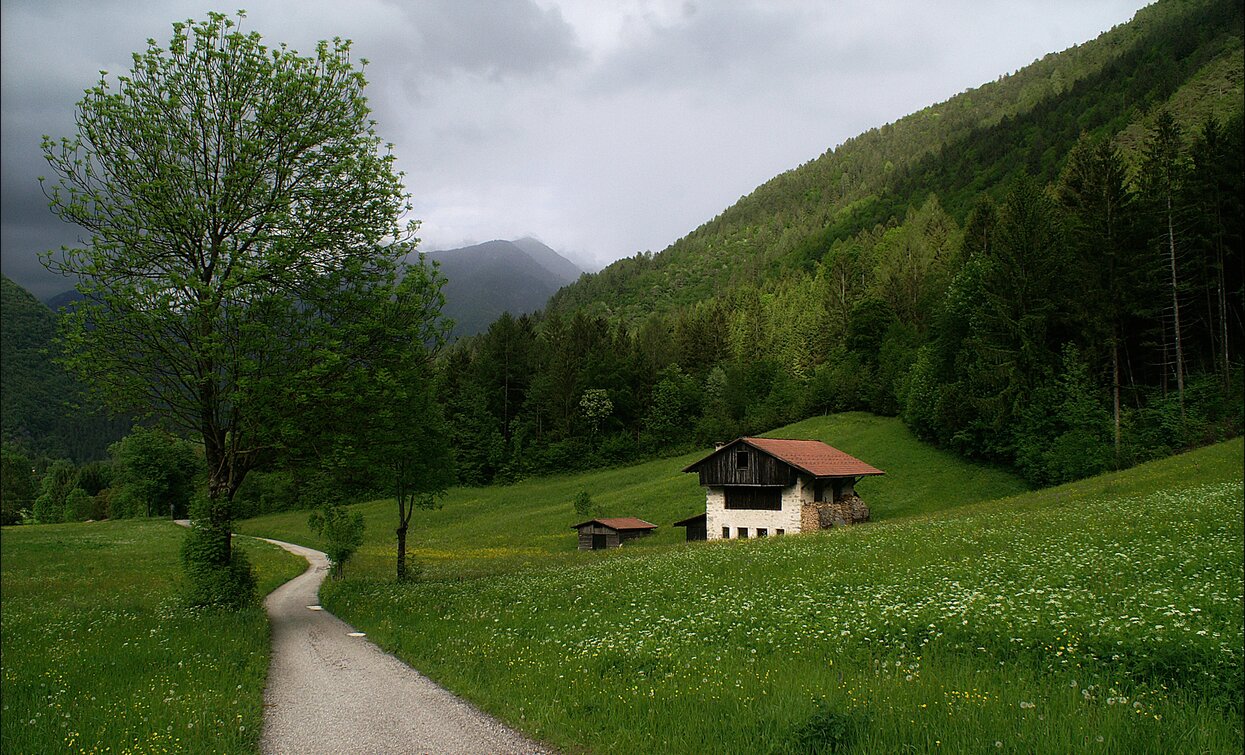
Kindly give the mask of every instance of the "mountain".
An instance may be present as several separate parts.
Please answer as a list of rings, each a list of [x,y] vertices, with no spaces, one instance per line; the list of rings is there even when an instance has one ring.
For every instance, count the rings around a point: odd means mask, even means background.
[[[44,300],[47,307],[54,312],[58,312],[61,308],[73,305],[84,298],[82,294],[75,288],[54,295]]]
[[[557,290],[578,278],[583,273],[578,267],[535,239],[525,238],[515,241],[496,240],[468,247],[426,253],[426,258],[436,262],[447,281],[443,291],[447,300],[442,312],[455,321],[450,337],[458,338],[482,332],[505,311],[517,316],[542,309]]]
[[[1036,485],[1067,481],[1241,433],[1245,350],[1245,244],[1241,232],[1245,192],[1243,8],[1239,0],[1160,0],[1096,39],[1047,56],[1014,73],[865,133],[770,180],[661,252],[620,260],[557,291],[542,314],[516,327],[494,328],[449,357],[443,389],[464,481],[477,482],[602,464],[754,434],[804,417],[856,409],[901,418],[914,435],[960,454],[1012,468]]]
[[[5,443],[16,443],[33,452],[85,461],[104,457],[108,445],[121,437],[129,426],[127,422],[107,418],[101,409],[85,397],[85,390],[77,381],[53,362],[57,315],[23,288],[6,277],[2,277],[0,292],[0,435]]]
[[[1044,57],[1021,70],[849,140],[798,167],[778,175],[660,253],[623,259],[559,292],[549,308],[569,312],[583,306],[633,325],[648,316],[721,296],[724,291],[786,277],[794,270],[812,271],[834,245],[873,229],[896,224],[933,194],[960,224],[981,195],[997,199],[1022,170],[1046,183],[1056,177],[1079,134],[1114,137],[1126,162],[1134,169],[1141,158],[1141,139],[1159,107],[1171,108],[1185,134],[1190,134],[1212,114],[1224,122],[1242,110],[1242,9],[1237,0],[1166,0],[1140,10],[1130,23],[1114,27],[1095,40]]]

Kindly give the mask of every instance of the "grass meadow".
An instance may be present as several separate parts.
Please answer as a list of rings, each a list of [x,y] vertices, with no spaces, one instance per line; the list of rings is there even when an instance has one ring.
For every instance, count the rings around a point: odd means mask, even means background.
[[[324,605],[415,667],[529,734],[569,751],[624,752],[1241,752],[1244,595],[1242,440],[1048,490],[1028,492],[1011,476],[945,457],[912,440],[895,421],[850,415],[806,421],[774,434],[822,438],[889,472],[859,486],[877,521],[842,531],[761,540],[684,544],[670,522],[694,512],[704,499],[694,477],[677,472],[697,456],[481,490],[455,490],[441,510],[416,514],[415,555],[427,565],[424,581],[406,587],[392,583],[392,503],[362,504],[370,528],[362,558],[321,592]],[[587,488],[608,515],[639,515],[663,526],[659,535],[612,553],[575,552],[570,498]],[[311,545],[303,514],[252,520],[242,528]]]
[[[0,750],[7,754],[77,753],[258,752],[269,650],[268,622],[261,606],[234,614],[188,608],[179,599],[181,574],[179,549],[185,530],[166,520],[123,520],[111,522],[9,527],[0,536],[0,673],[3,681]],[[254,564],[263,594],[305,570],[307,562],[265,542],[238,538]]]
[[[415,513],[407,546],[430,580],[457,580],[510,572],[520,568],[584,564],[571,525],[590,517],[577,515],[571,502],[579,491],[588,491],[602,516],[637,516],[660,526],[656,533],[619,551],[590,554],[596,558],[625,558],[683,542],[685,531],[670,524],[704,510],[704,494],[696,475],[680,471],[706,454],[707,450],[626,467],[533,479],[506,486],[452,489],[440,509]],[[1024,491],[1024,482],[1008,472],[973,464],[917,441],[898,419],[859,413],[847,413],[806,420],[770,433],[774,436],[823,440],[887,472],[886,476],[866,479],[857,487],[870,507],[875,521],[885,521],[925,512],[944,510]],[[365,543],[346,568],[354,575],[383,578],[394,574],[396,509],[392,500],[357,505],[366,521]],[[238,531],[317,547],[324,544],[307,527],[308,512],[285,512],[236,523]]]

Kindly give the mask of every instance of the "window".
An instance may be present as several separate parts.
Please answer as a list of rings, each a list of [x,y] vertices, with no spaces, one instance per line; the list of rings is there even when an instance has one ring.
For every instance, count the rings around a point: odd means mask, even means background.
[[[724,526],[722,529],[722,539],[730,539],[730,528]]]
[[[767,528],[758,528],[756,534],[758,538],[767,536],[768,532]]]
[[[782,492],[780,487],[747,487],[731,486],[725,488],[725,508],[740,510],[766,510],[779,511],[782,507]]]
[[[736,467],[740,470],[744,470],[749,468],[750,456],[748,452],[744,451],[738,451],[736,454]]]
[[[749,537],[749,533],[748,528],[742,527],[737,529],[737,533],[738,538],[742,539],[746,539]]]
[[[785,534],[785,530],[781,528],[779,528],[775,530],[775,534],[778,535],[783,535]]]

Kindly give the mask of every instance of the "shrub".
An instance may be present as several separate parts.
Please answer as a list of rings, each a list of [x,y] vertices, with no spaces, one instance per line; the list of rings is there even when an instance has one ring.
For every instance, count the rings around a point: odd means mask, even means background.
[[[192,524],[182,544],[181,555],[188,581],[187,598],[192,605],[239,609],[257,602],[256,579],[248,559],[240,549],[228,547],[232,534],[222,530],[217,522],[229,521],[229,517],[222,517],[216,507],[231,506],[228,500],[210,498],[200,493],[191,503]],[[229,559],[223,552],[227,547],[229,551]]]
[[[326,552],[332,564],[332,576],[339,580],[343,574],[344,565],[363,542],[365,525],[362,514],[338,505],[326,505],[312,512],[308,520],[308,526],[316,535],[326,539]]]
[[[858,738],[866,722],[862,716],[833,711],[825,701],[820,701],[815,711],[808,719],[793,730],[788,741],[779,747],[778,752],[796,754],[838,752],[847,751]]]
[[[592,516],[595,512],[596,508],[590,494],[585,490],[580,492],[574,497],[573,506],[576,514],[580,516]]]

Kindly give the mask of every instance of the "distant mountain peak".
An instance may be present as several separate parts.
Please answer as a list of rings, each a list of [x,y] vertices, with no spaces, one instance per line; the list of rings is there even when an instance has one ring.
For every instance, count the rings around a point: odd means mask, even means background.
[[[424,256],[437,262],[447,281],[443,291],[447,300],[442,312],[455,321],[452,337],[462,337],[482,332],[505,311],[517,316],[543,309],[551,295],[563,286],[578,279],[584,271],[537,239],[527,237],[513,241],[494,240],[466,247],[430,252]]]

